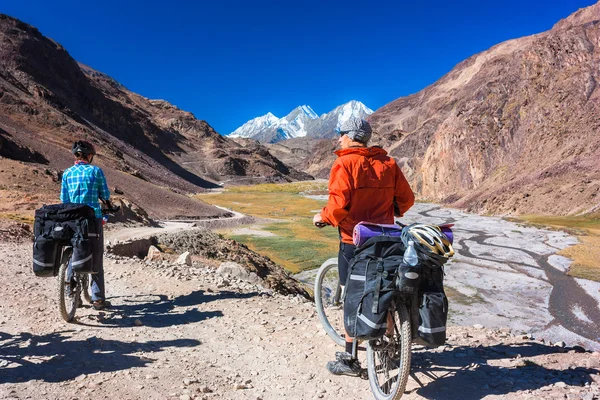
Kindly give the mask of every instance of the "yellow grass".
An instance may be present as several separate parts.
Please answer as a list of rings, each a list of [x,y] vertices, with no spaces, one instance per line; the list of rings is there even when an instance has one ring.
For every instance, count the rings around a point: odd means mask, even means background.
[[[12,213],[0,213],[0,219],[5,219],[15,221],[21,223],[33,224],[34,222],[34,215],[31,213],[26,214]]]
[[[600,282],[600,218],[594,215],[593,216],[579,217],[526,216],[520,218],[535,225],[546,226],[557,229],[565,230],[577,236],[581,243],[564,249],[558,253],[574,261],[569,269],[568,274],[574,277],[583,278]]]

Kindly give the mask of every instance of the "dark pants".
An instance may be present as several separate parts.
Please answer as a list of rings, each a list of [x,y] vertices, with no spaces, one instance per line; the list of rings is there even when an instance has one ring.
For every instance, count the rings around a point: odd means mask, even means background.
[[[105,299],[105,288],[103,264],[104,241],[102,219],[96,219],[97,236],[96,238],[88,237],[92,245],[93,257],[93,268],[97,273],[91,275],[91,293],[92,301],[103,300]],[[69,261],[67,279],[71,282],[73,275],[71,261]]]
[[[340,242],[338,257],[338,271],[341,285],[344,286],[346,285],[347,276],[348,276],[349,267],[354,257],[354,253],[356,246],[346,243]]]

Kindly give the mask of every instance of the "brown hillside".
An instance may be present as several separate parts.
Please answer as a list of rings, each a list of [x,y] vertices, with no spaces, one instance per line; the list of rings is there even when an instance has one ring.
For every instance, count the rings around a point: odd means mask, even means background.
[[[167,217],[176,215],[209,216],[221,215],[222,211],[178,195],[218,186],[220,182],[286,181],[311,178],[288,167],[275,158],[262,146],[242,146],[218,134],[209,124],[163,100],[150,100],[131,92],[108,76],[76,62],[63,47],[43,35],[35,28],[11,17],[0,14],[0,156],[28,163],[41,163],[44,167],[60,171],[71,163],[69,151],[73,139],[88,139],[95,143],[101,151],[95,162],[105,169],[110,184],[119,186],[131,200],[150,210],[154,216]],[[49,192],[57,189],[51,186]]]
[[[556,214],[591,213],[599,209],[600,165],[598,158],[600,143],[600,91],[597,84],[600,80],[600,3],[571,15],[547,32],[502,43],[461,63],[436,83],[420,92],[397,100],[376,111],[371,118],[379,137],[394,156],[405,161],[404,169],[416,190],[422,197],[456,202],[458,206],[495,213],[545,213]]]

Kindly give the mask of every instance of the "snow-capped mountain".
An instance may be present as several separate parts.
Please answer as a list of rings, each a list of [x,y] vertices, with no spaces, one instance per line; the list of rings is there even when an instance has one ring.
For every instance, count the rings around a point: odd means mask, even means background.
[[[310,136],[316,138],[331,138],[337,136],[337,129],[346,121],[351,117],[365,118],[374,112],[360,101],[353,100],[340,106],[320,117],[310,126]]]
[[[319,117],[309,106],[305,105],[296,108],[283,118],[278,118],[271,113],[252,119],[228,135],[230,137],[252,138],[264,143],[275,143],[287,139],[299,137],[327,138],[335,136],[336,130],[341,124],[352,116],[364,118],[374,112],[361,102],[352,100]]]

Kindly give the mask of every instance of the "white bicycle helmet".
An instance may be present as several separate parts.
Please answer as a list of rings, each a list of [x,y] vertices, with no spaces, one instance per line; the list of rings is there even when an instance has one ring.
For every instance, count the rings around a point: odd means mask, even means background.
[[[404,242],[408,243],[408,240],[412,240],[415,244],[417,251],[425,256],[432,256],[430,255],[440,256],[447,259],[454,255],[454,251],[451,242],[438,226],[416,223],[405,227],[402,234]]]

